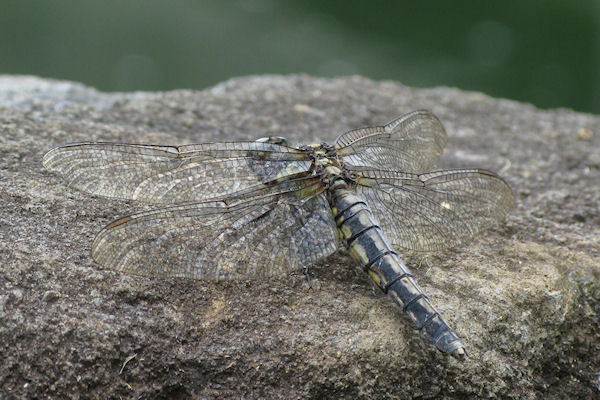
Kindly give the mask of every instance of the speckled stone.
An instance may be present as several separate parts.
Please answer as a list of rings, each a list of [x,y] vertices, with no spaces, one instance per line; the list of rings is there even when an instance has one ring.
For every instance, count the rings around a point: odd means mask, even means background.
[[[0,387],[0,398],[182,398],[353,398],[535,399],[598,398],[600,363],[600,117],[563,109],[543,111],[529,105],[449,88],[413,89],[394,82],[376,82],[360,77],[325,79],[302,76],[256,76],[231,80],[202,91],[183,90],[163,93],[102,93],[81,84],[20,76],[0,76]],[[505,221],[462,249],[431,255],[403,254],[426,292],[466,343],[469,356],[462,364],[423,342],[390,300],[373,289],[367,277],[340,251],[311,269],[319,284],[307,289],[302,273],[273,281],[213,282],[137,278],[102,269],[91,261],[90,246],[95,233],[108,222],[144,207],[134,203],[96,198],[64,186],[59,178],[43,170],[39,160],[48,149],[68,142],[93,140],[169,144],[285,136],[293,143],[329,141],[347,129],[383,123],[419,107],[432,110],[447,127],[449,139],[441,167],[482,167],[498,171],[512,186],[517,204]]]

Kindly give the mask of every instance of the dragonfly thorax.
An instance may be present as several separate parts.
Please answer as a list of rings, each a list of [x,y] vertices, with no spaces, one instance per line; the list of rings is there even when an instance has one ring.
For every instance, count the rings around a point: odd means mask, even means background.
[[[314,144],[304,147],[304,150],[309,150],[311,155],[312,161],[311,169],[313,176],[318,177],[326,190],[333,190],[339,188],[346,188],[355,186],[357,183],[357,174],[348,170],[344,164],[335,146],[325,143],[321,144]]]

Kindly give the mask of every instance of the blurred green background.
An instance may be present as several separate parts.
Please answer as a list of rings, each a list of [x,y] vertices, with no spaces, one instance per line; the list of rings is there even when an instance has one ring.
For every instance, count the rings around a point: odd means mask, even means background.
[[[494,96],[530,102],[542,108],[565,107],[600,114],[600,1],[590,1],[438,1],[416,2],[392,1],[226,0],[216,1],[184,0],[115,0],[93,1],[77,0],[27,1],[0,0],[0,73],[27,74],[79,81],[105,91],[162,90],[181,88],[201,89],[235,76],[252,74],[301,72],[321,76],[360,74],[377,80],[392,79],[411,86],[426,87],[442,85],[481,91]]]

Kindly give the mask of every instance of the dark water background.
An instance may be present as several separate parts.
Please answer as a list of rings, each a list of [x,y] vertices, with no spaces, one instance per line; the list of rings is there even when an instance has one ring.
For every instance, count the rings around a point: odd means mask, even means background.
[[[543,108],[566,107],[600,114],[600,1],[427,1],[423,2],[385,1],[186,0],[78,0],[26,1],[0,0],[0,73],[29,74],[79,81],[105,91],[164,90],[183,88],[201,89],[232,77],[251,74],[302,72],[320,76],[360,74],[377,80],[392,79],[411,86],[426,87],[442,85],[482,91],[491,95],[529,102]]]

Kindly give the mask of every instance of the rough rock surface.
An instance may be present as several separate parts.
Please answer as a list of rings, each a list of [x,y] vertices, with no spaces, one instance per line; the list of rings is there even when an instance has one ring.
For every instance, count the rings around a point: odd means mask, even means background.
[[[376,82],[361,78],[320,79],[304,76],[265,76],[234,79],[201,92],[183,90],[165,93],[101,93],[80,84],[19,76],[2,76],[0,88],[0,398],[158,398],[438,398],[599,399],[600,345],[600,117],[563,110],[541,111],[530,105],[447,88],[415,89],[391,82]],[[400,114],[419,108],[431,109],[447,127],[449,142],[441,167],[472,166],[496,170],[511,183],[517,204],[505,221],[462,249],[429,255],[406,256],[423,288],[468,345],[469,357],[462,364],[423,342],[390,300],[375,290],[349,257],[340,251],[312,269],[316,284],[308,290],[301,273],[273,281],[216,282],[131,277],[98,267],[90,258],[90,244],[96,232],[109,221],[141,208],[139,204],[96,198],[64,186],[60,178],[45,171],[39,162],[47,149],[70,142],[94,140],[170,144],[244,139],[275,135],[287,136],[293,143],[330,141],[347,129],[384,123]]]

